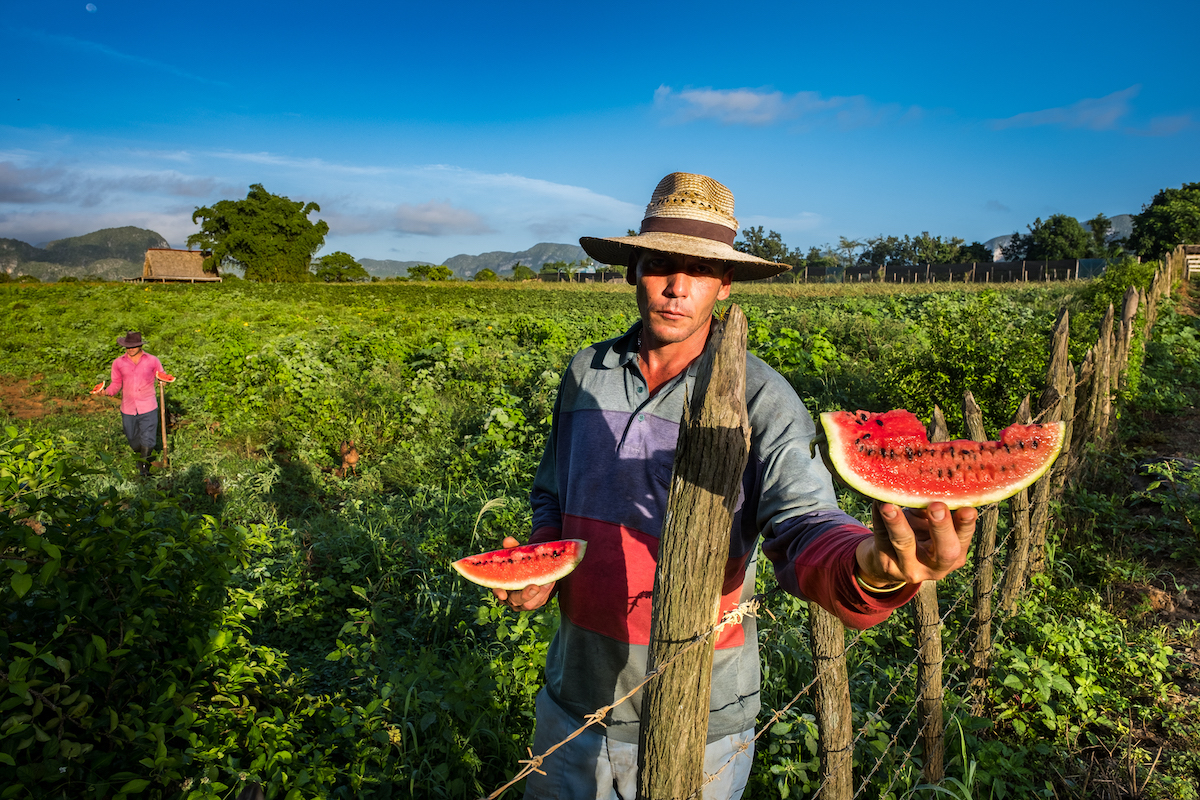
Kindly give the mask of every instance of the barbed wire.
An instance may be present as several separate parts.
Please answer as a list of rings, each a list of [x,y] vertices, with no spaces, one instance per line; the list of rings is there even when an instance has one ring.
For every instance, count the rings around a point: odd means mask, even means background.
[[[527,747],[530,758],[517,761],[525,765],[512,779],[481,800],[496,800],[502,793],[533,773],[547,774],[540,768],[546,757],[580,735],[590,727],[597,724],[604,725],[603,720],[611,711],[631,698],[654,678],[661,674],[685,654],[732,625],[741,624],[746,616],[753,616],[765,595],[757,594],[724,614],[720,620],[706,631],[696,635],[661,664],[646,673],[642,681],[621,697],[584,717],[584,724],[537,756]]]

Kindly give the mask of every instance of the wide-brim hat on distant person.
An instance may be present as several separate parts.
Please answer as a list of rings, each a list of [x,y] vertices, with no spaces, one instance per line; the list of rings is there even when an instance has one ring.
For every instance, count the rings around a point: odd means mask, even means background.
[[[663,178],[654,190],[638,235],[609,238],[582,237],[579,242],[587,254],[600,263],[630,267],[625,277],[630,284],[635,283],[635,264],[630,262],[637,249],[692,256],[722,263],[733,269],[733,280],[745,281],[768,278],[791,269],[789,265],[770,261],[737,250],[732,246],[740,229],[734,214],[734,198],[729,189],[712,178],[696,174],[677,172]]]
[[[128,331],[125,336],[117,338],[117,342],[122,348],[130,349],[144,346],[140,332],[136,331]]]

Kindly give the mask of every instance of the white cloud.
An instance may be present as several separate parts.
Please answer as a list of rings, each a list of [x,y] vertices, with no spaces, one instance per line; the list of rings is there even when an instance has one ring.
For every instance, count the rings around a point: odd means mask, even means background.
[[[1119,121],[1130,113],[1132,99],[1140,92],[1140,86],[1136,85],[1100,98],[1086,98],[1068,106],[1021,113],[1008,118],[992,120],[992,127],[998,129],[1052,126],[1071,129],[1080,128],[1099,131],[1115,129]]]
[[[862,95],[826,97],[817,92],[807,91],[789,94],[774,90],[743,88],[732,89],[690,88],[677,91],[663,84],[654,93],[654,105],[670,122],[685,123],[700,120],[713,120],[726,125],[766,126],[794,120],[804,126],[831,125],[844,129],[849,129],[880,125],[892,119],[915,119],[920,117],[920,109],[913,107],[905,109],[896,104],[880,104]]]
[[[457,235],[477,235],[494,232],[477,213],[451,205],[448,201],[429,201],[418,205],[399,204],[394,211],[394,228],[397,232],[430,236]]]

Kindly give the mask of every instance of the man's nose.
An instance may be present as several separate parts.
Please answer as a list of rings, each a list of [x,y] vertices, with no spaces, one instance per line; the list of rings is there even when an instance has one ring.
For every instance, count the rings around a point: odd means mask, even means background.
[[[668,278],[664,292],[674,297],[686,296],[687,290],[686,284],[687,278],[686,273],[681,271],[671,273],[666,277]]]

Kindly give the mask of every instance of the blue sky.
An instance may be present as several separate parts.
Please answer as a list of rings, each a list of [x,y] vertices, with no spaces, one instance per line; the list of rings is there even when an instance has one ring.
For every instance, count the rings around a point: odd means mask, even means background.
[[[331,229],[325,248],[368,258],[441,261],[460,253],[524,249],[540,241],[574,242],[582,235],[619,235],[637,226],[656,181],[673,170],[709,174],[732,188],[742,226],[763,225],[799,248],[880,234],[936,234],[980,241],[1024,228],[1038,216],[1136,213],[1160,189],[1200,179],[1200,68],[1185,38],[1200,27],[1200,2],[818,3],[559,3],[170,2],[151,0],[7,0],[0,28],[0,235],[35,243],[121,225],[148,226],[183,247],[195,207],[244,196],[252,182],[296,200],[316,201]]]

